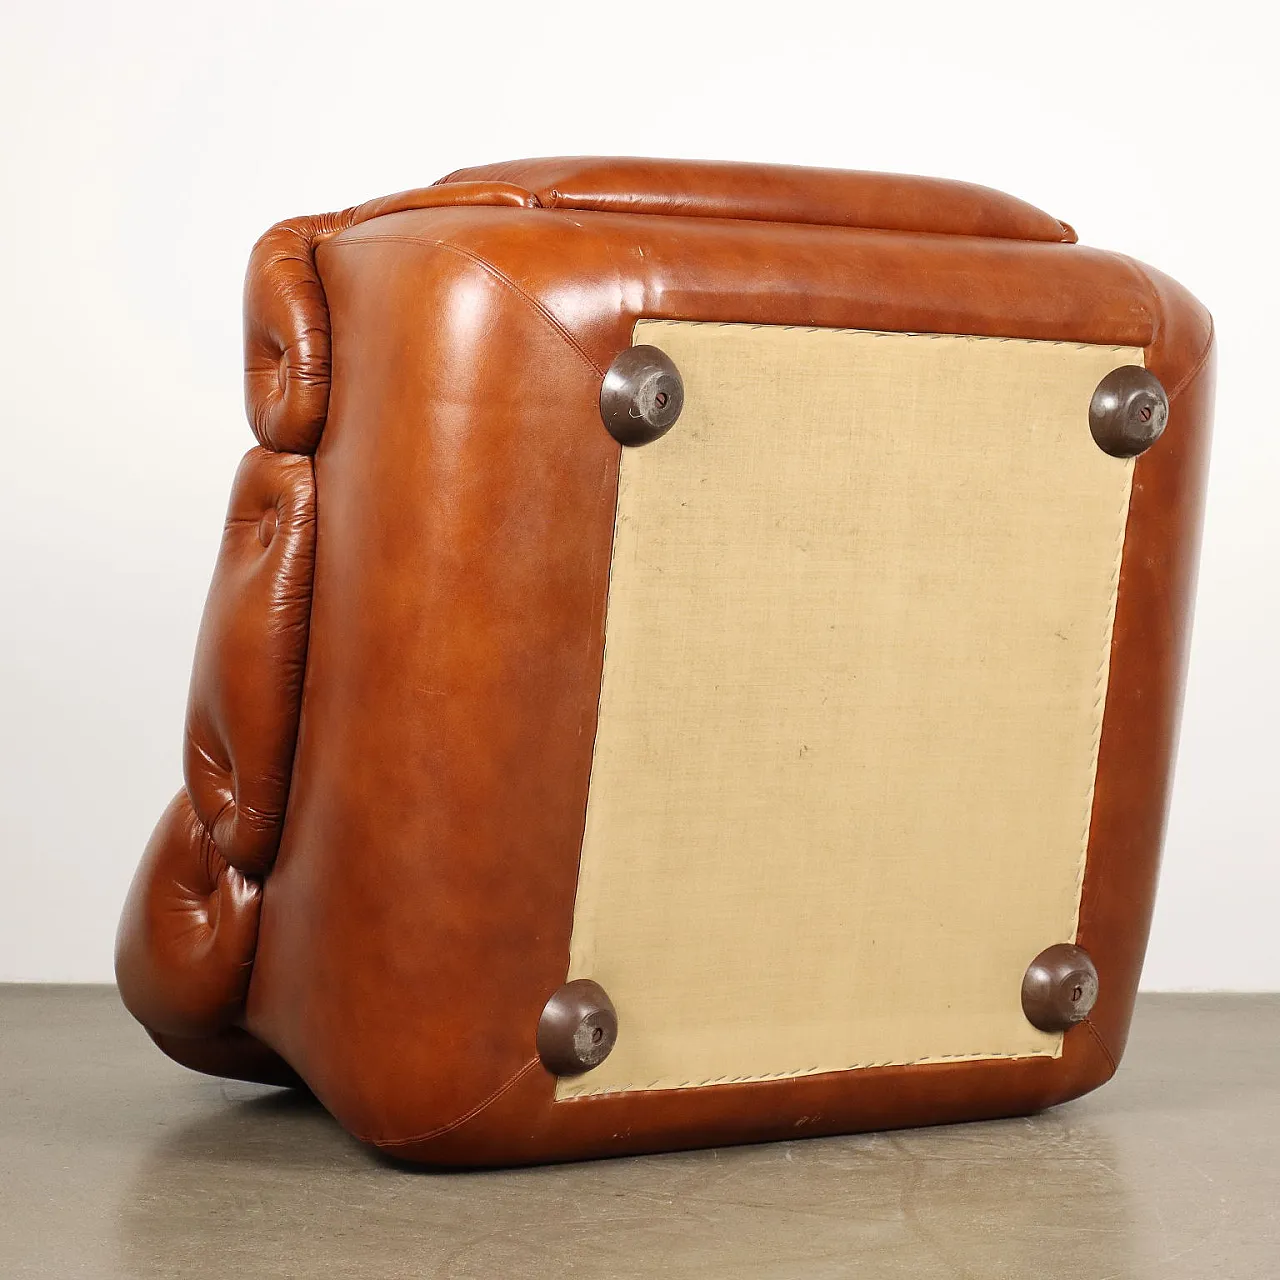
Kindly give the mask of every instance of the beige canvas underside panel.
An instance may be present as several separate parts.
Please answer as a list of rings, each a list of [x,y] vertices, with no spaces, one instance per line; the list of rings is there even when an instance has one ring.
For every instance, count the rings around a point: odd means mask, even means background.
[[[1090,437],[1086,411],[1095,383],[1117,365],[1142,363],[1141,349],[971,337],[641,321],[633,339],[668,351],[687,384],[684,416],[663,440],[622,454],[599,721],[571,945],[570,976],[599,980],[617,1006],[621,1031],[613,1054],[591,1074],[559,1082],[560,1099],[603,1090],[669,1088],[896,1063],[1060,1054],[1062,1037],[1036,1032],[1020,1012],[1020,978],[1034,954],[1076,931],[1132,464],[1103,455]]]

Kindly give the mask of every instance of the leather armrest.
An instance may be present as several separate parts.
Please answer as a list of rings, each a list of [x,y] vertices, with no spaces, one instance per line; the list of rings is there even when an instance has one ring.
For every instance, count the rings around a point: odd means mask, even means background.
[[[1030,204],[990,188],[950,180],[892,174],[743,163],[627,158],[580,158],[568,157],[510,161],[460,170],[442,180],[443,185],[464,182],[506,182],[533,192],[544,207],[553,208],[802,223],[899,231],[1075,243],[1073,228]]]

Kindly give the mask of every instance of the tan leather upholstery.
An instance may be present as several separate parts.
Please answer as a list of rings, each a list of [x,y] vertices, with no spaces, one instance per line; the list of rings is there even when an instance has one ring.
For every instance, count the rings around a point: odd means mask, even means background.
[[[659,162],[518,162],[335,215],[280,224],[255,249],[246,287],[246,400],[260,441],[239,474],[192,677],[185,789],[159,822],[120,922],[117,969],[125,1002],[171,1056],[197,1068],[281,1082],[300,1077],[352,1133],[408,1158],[443,1164],[509,1163],[1016,1114],[1078,1095],[1109,1077],[1123,1049],[1153,901],[1185,657],[1212,396],[1212,328],[1206,311],[1171,280],[1121,257],[1075,245],[1066,225],[1004,196],[920,180]],[[567,975],[600,695],[621,452],[598,417],[600,377],[642,319],[960,335],[1138,348],[1172,401],[1165,436],[1132,464],[1077,935],[1099,970],[1102,995],[1089,1019],[1063,1036],[1060,1054],[824,1071],[790,1079],[605,1093],[561,1100],[534,1047],[538,1012]]]
[[[325,420],[330,383],[330,329],[323,286],[316,274],[313,251],[323,240],[364,220],[407,209],[460,205],[537,205],[531,193],[500,183],[454,183],[446,190],[431,187],[376,199],[337,213],[292,219],[275,225],[257,242],[251,256],[245,283],[245,395],[250,424],[263,446],[282,451],[309,453],[315,450]]]
[[[989,236],[1016,239],[1075,242],[1073,228],[1026,203],[998,191],[968,183],[904,175],[726,162],[693,162],[649,159],[576,157],[515,161],[459,170],[443,181],[510,182],[530,189],[546,208],[733,218],[944,234]]]
[[[234,483],[219,555],[199,635],[188,706],[184,758],[186,786],[160,820],[131,889],[118,935],[117,972],[126,1005],[152,1032],[178,1036],[207,1035],[227,1029],[241,1017],[256,947],[262,876],[270,869],[279,842],[292,767],[306,654],[315,543],[315,497],[311,459],[256,448],[244,458]]]

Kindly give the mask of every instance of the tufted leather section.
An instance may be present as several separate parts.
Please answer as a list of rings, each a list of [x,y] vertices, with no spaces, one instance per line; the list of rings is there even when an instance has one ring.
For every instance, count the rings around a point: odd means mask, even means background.
[[[275,857],[288,793],[306,654],[315,542],[315,491],[311,458],[252,449],[243,459],[234,481],[221,546],[199,633],[188,706],[184,758],[185,781],[195,813],[209,831],[221,857],[247,875],[262,877]]]
[[[257,243],[252,252],[246,279],[244,304],[246,409],[255,435],[267,448],[304,453],[312,451],[318,442],[327,410],[330,358],[329,322],[324,293],[314,269],[312,246],[325,232],[327,221],[342,215],[298,218],[275,225]]]
[[[311,458],[254,448],[243,458],[233,485],[222,541],[200,628],[188,705],[184,761],[186,786],[161,817],[129,891],[117,938],[116,975],[126,1006],[178,1061],[238,1066],[252,1078],[275,1078],[287,1070],[264,1048],[233,1029],[243,1007],[257,943],[261,883],[278,846],[292,766],[307,645],[315,545],[315,490]],[[197,1043],[191,1038],[219,1036],[217,1043]]]
[[[254,246],[247,271],[244,296],[245,384],[246,411],[256,436],[267,449],[298,453],[314,452],[323,430],[329,397],[331,353],[328,308],[314,262],[314,247],[321,241],[360,222],[402,210],[451,205],[495,205],[537,207],[538,200],[528,192],[507,182],[463,182],[408,191],[383,197],[334,213],[289,219],[271,228]]]
[[[257,942],[261,887],[225,862],[183,791],[166,808],[148,844],[129,890],[116,939],[116,976],[121,995],[128,1010],[154,1034],[189,1037],[213,1035],[233,1025],[242,1009]]]

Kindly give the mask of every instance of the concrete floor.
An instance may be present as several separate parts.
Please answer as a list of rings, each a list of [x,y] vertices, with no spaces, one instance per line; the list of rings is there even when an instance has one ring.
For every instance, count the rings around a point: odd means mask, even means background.
[[[496,1173],[440,1175],[393,1168],[347,1138],[314,1102],[293,1094],[199,1077],[169,1063],[127,1018],[110,988],[0,987],[0,1277],[325,1277],[482,1277],[505,1280],[539,1277],[869,1277],[1232,1280],[1280,1275],[1280,996],[1159,996],[1141,1001],[1128,1057],[1117,1079],[1096,1095],[1033,1119]]]

